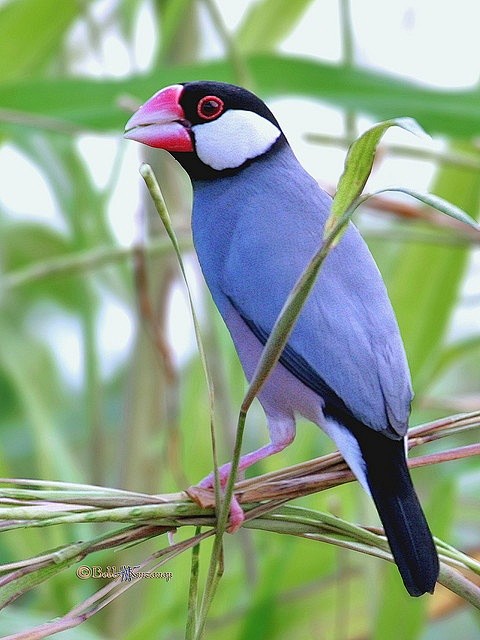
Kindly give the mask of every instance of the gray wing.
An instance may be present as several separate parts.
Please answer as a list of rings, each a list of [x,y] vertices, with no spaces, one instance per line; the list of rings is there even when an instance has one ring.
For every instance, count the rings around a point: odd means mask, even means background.
[[[407,429],[412,394],[407,361],[395,318],[380,274],[366,245],[355,227],[351,225],[339,244],[327,257],[310,297],[304,307],[282,355],[281,362],[300,380],[320,395],[325,403],[325,412],[345,423],[352,418],[374,429],[396,437],[404,435]],[[285,201],[281,211],[266,205],[263,211],[244,216],[234,230],[222,280],[223,292],[256,336],[265,343],[279,313],[296,280],[321,242],[321,222],[318,215],[311,212],[311,197],[303,203],[303,213],[297,217]],[[325,219],[329,204],[328,197],[319,190],[317,205]]]

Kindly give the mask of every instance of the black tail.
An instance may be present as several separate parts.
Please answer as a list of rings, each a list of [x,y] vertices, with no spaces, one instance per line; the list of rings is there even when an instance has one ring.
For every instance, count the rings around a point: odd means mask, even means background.
[[[406,461],[403,441],[389,438],[368,428],[354,429],[366,466],[368,483],[395,560],[406,588],[411,596],[419,596],[427,592],[433,593],[439,572],[439,561],[430,530],[414,489]]]

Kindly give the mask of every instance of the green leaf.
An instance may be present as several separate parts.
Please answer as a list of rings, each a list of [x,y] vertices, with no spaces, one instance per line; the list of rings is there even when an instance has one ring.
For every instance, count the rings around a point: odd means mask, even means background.
[[[411,598],[406,592],[399,575],[397,567],[393,565],[384,567],[385,576],[381,586],[381,597],[377,609],[377,614],[374,626],[374,632],[371,636],[372,640],[401,640],[419,638],[425,622],[427,601],[426,597],[420,598]],[[399,624],[399,612],[402,612],[402,622]]]
[[[5,271],[13,271],[53,256],[63,255],[71,250],[71,245],[68,239],[63,235],[45,225],[39,223],[18,221],[14,222],[9,221],[1,227],[0,246],[2,257],[2,266]]]
[[[382,120],[391,119],[406,113],[417,120],[428,132],[466,137],[480,134],[480,93],[476,90],[445,91],[427,88],[375,72],[280,55],[252,55],[245,58],[255,86],[260,87],[262,97],[290,95],[309,97],[341,107],[349,108]],[[235,71],[227,60],[187,65],[158,67],[148,75],[120,80],[92,80],[74,79],[14,82],[0,86],[0,121],[14,123],[24,128],[26,124],[60,131],[76,129],[113,130],[122,131],[130,112],[129,108],[122,106],[126,96],[140,103],[162,87],[174,83],[202,78],[235,83]]]
[[[88,547],[89,543],[81,543],[70,545],[63,550],[59,550],[59,558],[58,562],[48,564],[33,571],[19,571],[19,577],[1,586],[0,587],[0,608],[4,607],[14,600],[21,594],[23,594],[79,561],[84,555],[82,553],[83,549]]]
[[[239,46],[243,52],[264,51],[273,50],[292,30],[313,0],[260,0],[252,5],[246,14],[237,31],[236,38]]]
[[[122,2],[118,4],[117,12],[118,22],[123,38],[124,42],[129,44],[134,38],[135,30],[137,23],[138,14],[141,8],[141,2],[138,0],[122,0]]]
[[[469,215],[459,207],[444,199],[434,194],[415,191],[411,189],[403,187],[388,187],[390,188],[380,190],[370,195],[376,195],[387,192],[397,192],[404,193],[437,210],[442,213],[463,223],[473,228],[478,231],[480,231],[480,225]]]
[[[18,317],[11,320],[0,315],[0,330],[2,337],[0,344],[0,365],[16,393],[24,415],[28,420],[39,454],[38,471],[43,477],[70,478],[80,477],[74,453],[69,451],[65,440],[58,432],[57,415],[55,411],[58,405],[59,386],[55,368],[50,354],[44,346],[25,332],[19,333],[17,325]]]
[[[4,637],[10,634],[14,637],[14,634],[19,634],[19,626],[23,629],[29,629],[37,627],[45,623],[45,611],[33,604],[34,600],[31,598],[21,606],[13,605],[2,610],[2,626],[1,630]],[[74,630],[62,632],[61,640],[105,640],[105,634],[100,631],[96,631],[92,628],[88,629],[84,625]],[[49,602],[57,604],[51,597]]]
[[[42,224],[26,222],[18,222],[2,225],[0,240],[0,250],[2,257],[3,267],[9,276],[21,272],[27,267],[34,268],[37,264],[39,274],[56,258],[66,257],[72,252],[71,242],[65,236]],[[67,278],[57,277],[52,279],[39,282],[34,279],[31,285],[26,282],[21,294],[27,305],[31,307],[35,299],[49,299],[55,301],[58,305],[71,310],[80,310],[84,304],[87,288],[83,275],[79,275]],[[2,282],[0,278],[0,293],[2,290]]]
[[[188,58],[195,57],[195,52],[197,44],[197,38],[195,34],[196,28],[196,21],[194,13],[196,8],[193,4],[192,0],[168,0],[156,8],[159,13],[159,22],[161,29],[161,35],[160,44],[161,48],[159,60],[171,60],[168,56],[187,54]],[[189,29],[189,38],[181,38],[180,34],[185,32],[185,28]],[[178,50],[178,43],[180,39],[182,43],[181,51]]]
[[[398,570],[395,565],[386,565],[385,570],[385,577],[381,584],[380,601],[377,606],[377,615],[373,640],[379,640],[385,638],[392,640],[402,640],[406,638],[419,638],[427,620],[427,613],[428,597],[414,599],[407,595],[399,577]],[[453,517],[453,510],[456,503],[455,482],[450,473],[444,471],[446,477],[442,477],[440,469],[433,467],[421,470],[424,486],[428,486],[431,494],[428,503],[422,499],[428,521],[434,536],[449,539]],[[404,624],[398,625],[398,611],[404,612]]]
[[[424,135],[423,129],[412,118],[397,118],[374,125],[353,142],[348,151],[346,158],[343,172],[339,180],[338,186],[333,201],[330,215],[325,226],[324,237],[328,234],[336,223],[360,196],[371,172],[377,147],[383,135],[390,127],[397,126],[418,135]]]
[[[480,352],[480,335],[476,335],[462,339],[446,347],[442,352],[437,361],[435,369],[432,374],[432,383],[437,380],[450,368],[456,364],[478,352]]]
[[[0,8],[0,41],[2,45],[2,53],[0,57],[0,82],[12,80],[20,76],[24,76],[42,67],[58,49],[67,29],[79,12],[80,4],[74,0],[62,0],[60,9],[58,0],[14,0]]]
[[[441,247],[419,243],[412,243],[401,247],[392,270],[392,276],[388,284],[389,294],[395,310],[406,349],[415,389],[418,397],[429,381],[441,353],[441,345],[455,307],[467,263],[468,251],[460,247]],[[472,171],[465,171],[458,167],[444,166],[438,173],[432,190],[441,198],[450,201],[471,215],[477,215],[480,204],[480,173]],[[471,144],[456,145],[456,151],[475,152]]]

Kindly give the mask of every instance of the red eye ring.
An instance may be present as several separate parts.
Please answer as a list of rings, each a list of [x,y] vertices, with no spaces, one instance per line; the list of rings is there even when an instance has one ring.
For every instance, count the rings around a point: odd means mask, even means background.
[[[210,95],[204,97],[198,102],[197,109],[197,115],[204,120],[211,120],[219,116],[223,112],[224,108],[224,103],[221,99],[216,96]]]

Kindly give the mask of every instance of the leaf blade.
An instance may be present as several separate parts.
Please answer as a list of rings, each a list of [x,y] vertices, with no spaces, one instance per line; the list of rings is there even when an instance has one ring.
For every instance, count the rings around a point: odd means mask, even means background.
[[[400,187],[392,187],[381,191],[393,191],[407,194],[423,203],[460,222],[480,232],[480,225],[467,213],[461,208],[443,198],[442,197],[432,193],[420,192],[408,188]]]
[[[325,226],[324,237],[332,228],[335,223],[354,203],[361,195],[372,169],[378,144],[385,133],[388,129],[395,126],[419,135],[426,134],[413,118],[403,118],[397,118],[378,123],[366,131],[352,143],[347,153],[344,166],[344,170],[339,180],[338,185],[332,204],[330,215]]]
[[[418,398],[427,384],[441,354],[441,348],[456,302],[467,264],[468,251],[460,247],[441,247],[417,243],[412,243],[406,246],[398,253],[388,286],[390,298],[394,307],[409,361],[413,384]],[[480,179],[478,172],[464,171],[458,167],[444,166],[439,171],[432,189],[437,197],[448,200],[471,215],[477,214],[480,201]],[[471,145],[465,144],[457,150],[474,151]]]
[[[247,52],[272,50],[288,35],[313,0],[262,0],[252,5],[246,14],[236,33],[237,42],[242,51]]]
[[[427,88],[369,71],[287,56],[270,54],[246,56],[246,62],[256,87],[260,87],[262,97],[285,95],[308,97],[344,108],[352,108],[382,120],[397,117],[399,113],[407,113],[431,133],[439,133],[461,137],[476,135],[480,132],[480,92],[475,90],[445,91]],[[95,80],[67,79],[13,82],[0,85],[0,122],[22,124],[21,117],[38,118],[38,127],[72,126],[87,130],[106,131],[122,129],[129,114],[129,109],[121,106],[125,96],[134,97],[139,103],[163,86],[204,77],[226,82],[235,82],[235,73],[228,61],[208,62],[159,68],[150,74],[121,80]],[[53,122],[42,123],[41,118],[51,118]]]
[[[0,8],[0,42],[2,42],[2,54],[0,58],[0,83],[27,75],[31,72],[41,68],[58,48],[64,36],[67,29],[79,12],[79,4],[73,0],[63,0],[61,11],[57,0],[17,0]]]

